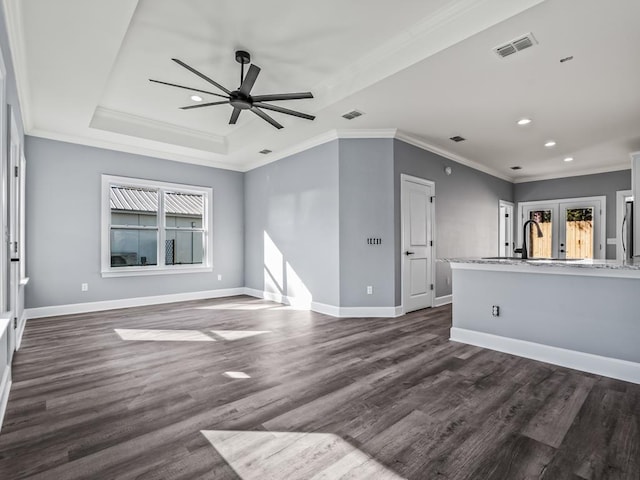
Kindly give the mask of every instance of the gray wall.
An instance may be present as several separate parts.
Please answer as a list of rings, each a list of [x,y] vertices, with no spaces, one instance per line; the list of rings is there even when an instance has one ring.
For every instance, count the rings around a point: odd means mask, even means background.
[[[26,179],[26,198],[27,274],[30,278],[26,294],[26,304],[28,308],[228,288],[244,286],[243,268],[243,177],[242,173],[170,161],[27,136],[26,149],[28,172]],[[100,273],[101,215],[101,174],[107,174],[211,187],[213,191],[212,226],[214,271],[209,273],[141,276],[133,277],[102,278]],[[90,284],[88,292],[81,292],[81,282]],[[216,280],[219,273],[223,276],[221,281]]]
[[[598,174],[522,183],[514,184],[514,197],[516,202],[521,202],[606,195],[606,238],[617,238],[616,225],[616,190],[631,190],[631,170],[616,171]],[[616,245],[607,245],[606,258],[616,259]]]
[[[340,224],[340,305],[344,307],[357,306],[390,306],[399,305],[395,287],[394,260],[396,255],[394,225],[393,141],[389,139],[349,139],[339,141]],[[383,239],[381,245],[368,245],[366,240],[369,236]],[[373,295],[366,294],[366,286],[373,286]]]
[[[400,174],[408,174],[435,182],[436,258],[487,256],[498,255],[498,226],[499,200],[513,201],[513,184],[509,182],[462,165],[435,154],[398,140],[394,140],[394,191],[397,252],[400,248],[400,231],[401,227],[400,202]],[[436,262],[436,297],[451,294],[451,271],[448,263]],[[399,255],[395,255],[397,300],[401,293],[401,262]],[[448,166],[452,168],[452,174],[447,176],[443,170]]]
[[[305,291],[299,291],[297,277],[311,295],[313,301],[335,306],[340,305],[339,228],[338,141],[333,141],[291,156],[245,173],[245,282],[247,287],[261,291],[265,290],[265,282],[272,293],[300,297],[304,296]],[[265,233],[269,239],[265,241]]]

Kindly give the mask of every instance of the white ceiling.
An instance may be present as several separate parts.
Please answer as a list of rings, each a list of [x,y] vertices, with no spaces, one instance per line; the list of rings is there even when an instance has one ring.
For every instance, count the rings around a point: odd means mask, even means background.
[[[630,168],[629,152],[640,150],[640,65],[634,53],[640,43],[640,1],[616,0],[615,5],[599,0],[326,0],[320,1],[272,0],[265,2],[242,0],[5,0],[8,29],[27,134],[242,171],[336,136],[396,136],[507,179],[520,181]],[[270,112],[285,128],[279,131],[249,112],[242,112],[237,125],[228,125],[231,107],[224,105],[185,111],[178,108],[192,104],[191,92],[148,82],[150,78],[217,92],[216,88],[170,60],[177,57],[233,91],[239,86],[240,68],[233,55],[238,48],[247,49],[262,70],[251,94],[312,91],[315,99],[277,102],[281,106],[317,115],[313,122]],[[507,58],[499,58],[491,49],[531,31],[539,44]],[[340,115],[355,108],[366,114],[349,122]],[[520,128],[515,122],[522,117],[532,117],[533,124]],[[457,134],[468,139],[456,144],[448,139]],[[552,150],[542,146],[550,138],[558,143]],[[274,151],[267,156],[256,153],[265,147]],[[576,159],[570,163],[561,161],[568,154]],[[204,95],[206,101],[216,101],[216,97]]]

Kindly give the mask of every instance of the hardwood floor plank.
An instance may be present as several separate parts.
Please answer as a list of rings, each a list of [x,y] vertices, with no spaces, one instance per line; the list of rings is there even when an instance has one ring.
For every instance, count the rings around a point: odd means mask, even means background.
[[[0,479],[236,480],[293,479],[425,480],[438,479],[599,478],[638,479],[640,450],[640,386],[613,380],[449,341],[451,305],[419,311],[398,318],[338,319],[253,298],[242,296],[29,320],[21,349],[14,357],[14,382],[0,439]],[[212,342],[122,340],[115,329],[144,330],[152,338],[156,330],[185,330],[216,339]],[[251,378],[233,379],[222,375],[228,371],[244,372]],[[232,331],[229,339],[211,332]]]

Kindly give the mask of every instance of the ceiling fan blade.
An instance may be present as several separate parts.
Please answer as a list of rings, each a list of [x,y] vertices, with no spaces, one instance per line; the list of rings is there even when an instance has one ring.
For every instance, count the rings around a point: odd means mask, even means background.
[[[231,92],[227,89],[207,76],[198,71],[197,70],[178,59],[174,58],[172,60],[191,72],[208,82],[215,86],[224,92],[229,95]]]
[[[256,80],[261,69],[252,63],[238,91],[248,96],[250,92],[253,87]]]
[[[251,108],[251,112],[252,112],[266,121],[278,129],[282,129],[284,127],[276,121],[271,117],[265,113],[263,112],[258,108],[254,106],[254,107]]]
[[[287,100],[304,99],[313,98],[313,94],[310,92],[303,92],[301,93],[294,93],[276,94],[272,94],[252,96],[253,101],[255,102],[270,101]]]
[[[254,106],[269,110],[302,118],[310,120],[314,120],[315,116],[300,112],[281,107],[276,105],[272,105],[264,103],[258,102],[253,102]]]
[[[229,124],[236,124],[237,121],[240,113],[241,111],[241,109],[237,108],[234,107],[232,114],[230,118]]]
[[[229,104],[229,101],[221,101],[217,102],[212,102],[193,105],[186,106],[184,107],[180,107],[181,109],[186,110],[211,106],[225,104]]]
[[[153,79],[149,79],[150,82],[166,85],[192,91],[195,92],[203,93],[224,98],[230,98],[227,96],[194,88],[180,85],[162,81],[155,80]]]

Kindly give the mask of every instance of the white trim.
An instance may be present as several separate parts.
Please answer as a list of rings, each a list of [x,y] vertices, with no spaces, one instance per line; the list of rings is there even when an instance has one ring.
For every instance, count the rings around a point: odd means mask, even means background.
[[[271,301],[285,305],[289,305],[303,309],[308,310],[338,318],[366,318],[370,317],[383,318],[397,317],[402,315],[402,310],[401,306],[387,307],[341,307],[317,302],[303,303],[293,298],[277,293],[262,291],[250,288],[245,288],[243,292],[247,295]]]
[[[450,295],[439,296],[441,297],[435,297],[434,302],[434,307],[437,307],[449,304],[453,303],[452,302],[452,294],[448,294]]]
[[[616,228],[615,235],[613,239],[616,246],[616,260],[623,260],[625,255],[622,244],[623,240],[622,231],[622,225],[625,215],[625,197],[633,196],[633,190],[621,190],[616,192]],[[609,238],[606,243],[609,244]]]
[[[216,152],[226,154],[226,141],[224,136],[211,133],[206,131],[198,130],[144,117],[121,111],[110,109],[103,107],[97,107],[94,113],[93,121],[97,118],[113,120],[123,123],[152,128],[167,133],[188,136],[195,139],[211,143],[213,145],[224,147],[224,151]]]
[[[398,131],[395,138],[404,142],[422,149],[436,154],[466,166],[504,180],[512,182],[514,178],[504,174],[492,168],[467,158],[448,151],[405,133],[406,132]]]
[[[27,317],[25,309],[23,309],[21,317],[19,322],[18,323],[18,329],[16,332],[16,341],[15,350],[17,351],[20,349],[23,336],[24,332],[26,328]]]
[[[211,214],[212,210],[213,192],[212,187],[179,184],[152,180],[102,174],[101,179],[101,272],[102,278],[149,275],[191,273],[204,273],[213,271],[212,259],[213,241]],[[142,266],[116,267],[111,266],[110,232],[111,228],[110,188],[113,184],[137,187],[152,188],[158,190],[158,207],[156,227],[149,229],[157,232],[156,265]],[[165,265],[164,248],[167,229],[164,211],[164,196],[166,191],[172,191],[200,195],[204,197],[202,230],[203,234],[203,263],[199,265]]]
[[[510,181],[513,183],[524,183],[547,180],[599,174],[604,173],[608,173],[616,171],[629,170],[630,168],[629,164],[616,164],[604,167],[600,167],[568,172],[559,172],[547,174],[543,174],[534,176],[522,177],[515,178]]]
[[[640,384],[640,363],[602,356],[540,344],[456,327],[452,327],[450,333],[450,340],[490,349],[535,360],[621,380]]]
[[[177,146],[155,141],[140,139],[149,142],[158,143],[158,148],[152,147],[122,143],[112,140],[99,139],[58,132],[33,128],[25,132],[30,136],[52,140],[67,143],[138,155],[160,159],[234,171],[244,171],[236,165],[234,165],[220,160],[224,155],[207,152],[201,152],[202,156],[192,156],[168,150]],[[162,149],[163,145],[169,148]]]
[[[0,431],[2,430],[2,426],[5,414],[9,399],[10,391],[12,385],[11,372],[11,366],[7,365],[5,368],[0,381]]]
[[[514,234],[515,204],[512,202],[504,200],[499,200],[498,217],[499,235],[497,256],[511,256],[512,251],[515,244]],[[511,219],[512,220],[505,225],[505,233],[504,238],[501,237],[503,220],[501,216],[501,208],[505,208]],[[511,243],[511,248],[507,248],[508,255],[503,255],[503,250],[505,246],[503,243]],[[505,242],[506,239],[510,242]]]
[[[14,68],[14,77],[16,81],[18,99],[21,109],[24,130],[28,131],[32,128],[33,124],[31,116],[31,97],[29,85],[29,74],[27,66],[27,56],[25,50],[26,43],[24,37],[22,6],[23,2],[18,0],[3,0],[6,24],[9,43],[9,48]],[[2,64],[4,67],[4,62],[2,59]]]
[[[241,287],[213,290],[143,297],[142,297],[82,303],[50,306],[25,309],[26,317],[28,319],[93,312],[133,307],[171,303],[186,301],[218,298],[241,295],[245,294],[245,289]]]

